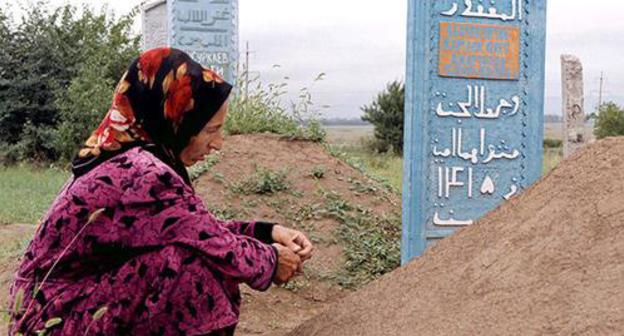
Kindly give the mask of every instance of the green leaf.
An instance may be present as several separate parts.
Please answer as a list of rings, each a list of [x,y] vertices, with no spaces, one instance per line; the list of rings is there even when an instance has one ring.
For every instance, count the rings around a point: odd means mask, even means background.
[[[58,318],[53,318],[49,320],[45,323],[45,328],[48,329],[52,328],[55,326],[56,326],[63,322],[62,318],[60,318],[56,317]]]
[[[96,311],[96,312],[93,316],[93,320],[96,321],[100,320],[107,312],[108,310],[109,309],[105,306]]]
[[[14,307],[14,314],[18,316],[22,308],[24,296],[24,291],[21,287],[16,294],[15,298]]]

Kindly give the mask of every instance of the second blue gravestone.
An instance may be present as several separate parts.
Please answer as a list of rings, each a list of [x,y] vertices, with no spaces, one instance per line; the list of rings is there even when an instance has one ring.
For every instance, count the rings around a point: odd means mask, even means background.
[[[405,125],[402,262],[406,262],[423,253],[428,246],[462,228],[470,225],[503,202],[512,198],[539,178],[542,166],[546,7],[546,0],[410,0],[409,5]]]

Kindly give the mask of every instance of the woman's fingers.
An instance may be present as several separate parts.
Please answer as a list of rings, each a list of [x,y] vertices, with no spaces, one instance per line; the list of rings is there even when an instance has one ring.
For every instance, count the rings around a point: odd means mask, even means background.
[[[312,257],[312,253],[314,249],[313,245],[305,235],[301,233],[299,233],[295,238],[295,243],[302,248],[298,251],[296,251],[299,256],[304,260],[308,260]]]

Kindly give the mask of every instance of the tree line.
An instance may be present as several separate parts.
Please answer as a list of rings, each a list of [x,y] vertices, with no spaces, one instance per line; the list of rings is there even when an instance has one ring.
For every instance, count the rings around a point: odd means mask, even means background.
[[[23,9],[22,18],[15,18],[15,13],[5,7],[0,7],[0,89],[0,161],[5,163],[24,161],[46,162],[71,159],[80,143],[84,141],[109,108],[112,97],[112,90],[130,62],[139,54],[140,37],[133,34],[131,28],[139,9],[125,16],[117,17],[104,9],[96,10],[86,6],[79,8],[69,5],[51,9],[50,2],[43,0]]]

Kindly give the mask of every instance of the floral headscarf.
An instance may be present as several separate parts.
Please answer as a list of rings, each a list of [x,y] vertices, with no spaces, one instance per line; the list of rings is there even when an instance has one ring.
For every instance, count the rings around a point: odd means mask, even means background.
[[[217,112],[229,96],[232,86],[211,70],[203,67],[180,50],[168,48],[151,49],[139,56],[131,65],[118,84],[114,94],[112,106],[99,126],[91,135],[72,162],[73,173],[77,179],[108,159],[137,146],[141,146],[153,153],[171,167],[190,184],[187,172],[179,157],[181,152]]]

